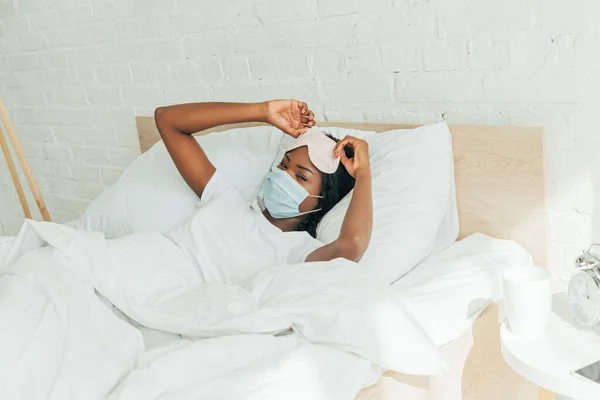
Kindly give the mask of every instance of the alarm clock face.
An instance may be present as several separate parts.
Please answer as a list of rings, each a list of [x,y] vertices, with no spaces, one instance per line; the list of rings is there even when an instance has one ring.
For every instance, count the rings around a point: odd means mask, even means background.
[[[569,303],[570,309],[576,321],[583,325],[593,325],[600,322],[600,287],[597,280],[589,273],[585,272],[580,272],[573,276],[569,283]]]

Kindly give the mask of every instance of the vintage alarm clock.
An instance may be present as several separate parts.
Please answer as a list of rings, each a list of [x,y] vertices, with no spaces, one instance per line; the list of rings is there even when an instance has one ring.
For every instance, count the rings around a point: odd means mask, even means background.
[[[575,272],[569,281],[568,294],[570,311],[577,322],[585,326],[597,325],[600,321],[600,254],[592,252],[594,248],[600,251],[600,244],[592,244],[589,249],[575,260]]]

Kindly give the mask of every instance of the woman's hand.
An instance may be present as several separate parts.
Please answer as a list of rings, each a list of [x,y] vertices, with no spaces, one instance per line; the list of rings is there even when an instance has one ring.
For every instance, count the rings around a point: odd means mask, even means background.
[[[278,128],[287,134],[295,138],[304,133],[315,124],[314,119],[314,113],[308,107],[306,103],[295,100],[274,100],[266,102],[266,122]]]
[[[336,157],[340,157],[341,162],[352,177],[356,178],[359,172],[365,172],[370,174],[370,165],[369,160],[368,145],[366,141],[351,136],[347,136],[338,142],[334,151]],[[355,155],[351,158],[347,157],[344,150],[345,147],[350,147],[353,151]]]

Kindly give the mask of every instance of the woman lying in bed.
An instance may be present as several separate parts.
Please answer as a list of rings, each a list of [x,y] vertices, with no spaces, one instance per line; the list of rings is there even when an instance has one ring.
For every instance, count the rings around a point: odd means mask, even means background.
[[[315,125],[313,113],[305,103],[295,100],[276,100],[260,103],[204,103],[184,104],[157,108],[155,112],[156,125],[175,164],[185,181],[200,198],[199,210],[183,226],[168,236],[197,262],[206,282],[222,282],[231,283],[252,275],[262,268],[308,261],[326,261],[341,257],[356,261],[361,258],[369,243],[372,227],[371,177],[367,142],[348,136],[340,141],[310,128]],[[210,161],[191,134],[220,125],[252,121],[266,122],[297,139],[277,166],[266,177],[262,196],[250,205],[227,179]],[[338,239],[326,245],[315,239],[317,226],[323,216],[353,188],[354,192]]]

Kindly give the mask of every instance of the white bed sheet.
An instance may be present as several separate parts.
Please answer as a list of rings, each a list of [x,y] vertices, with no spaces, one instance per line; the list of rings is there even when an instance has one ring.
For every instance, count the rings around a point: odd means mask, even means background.
[[[384,371],[364,359],[329,347],[311,344],[294,335],[279,337],[268,335],[235,335],[224,338],[189,340],[175,334],[146,328],[121,315],[133,325],[121,324],[108,316],[101,329],[89,321],[95,330],[86,334],[94,340],[115,337],[116,332],[125,339],[126,347],[114,347],[123,340],[104,343],[108,354],[122,353],[123,357],[109,360],[113,364],[108,375],[91,381],[80,366],[84,359],[75,360],[67,371],[59,361],[67,355],[61,346],[47,346],[51,342],[66,343],[61,335],[27,342],[21,337],[12,344],[15,350],[29,345],[27,357],[44,354],[44,363],[22,363],[29,368],[33,365],[44,365],[44,371],[28,370],[20,373],[35,376],[42,384],[13,386],[4,381],[4,392],[23,398],[77,398],[77,391],[70,388],[50,388],[57,376],[75,368],[80,373],[82,385],[96,385],[101,391],[116,383],[119,375],[134,368],[111,393],[112,399],[161,398],[259,399],[280,398],[283,389],[289,398],[306,398],[306,389],[318,381],[321,386],[310,394],[311,398],[349,398],[362,387],[372,384]],[[529,262],[527,253],[515,244],[475,234],[431,258],[394,285],[404,300],[408,300],[414,312],[426,314],[432,304],[449,306],[442,314],[450,328],[437,337],[447,362],[451,365],[464,361],[464,343],[461,351],[446,351],[458,345],[456,339],[470,334],[470,326],[480,309],[473,307],[473,300],[482,299],[486,303],[498,297],[501,272],[512,265]],[[31,332],[32,337],[44,324],[49,327],[57,324],[56,309],[50,306],[49,296],[27,282],[11,276],[10,291],[2,290],[9,283],[5,275],[0,282],[0,311],[16,317],[25,310],[1,309],[7,296],[27,299],[28,313],[34,315],[33,320],[21,321],[26,325],[19,330]],[[0,270],[3,258],[12,256],[8,250],[16,239],[4,236],[0,241]],[[5,357],[0,366],[0,376],[9,376],[10,357]],[[79,326],[71,337],[81,336],[86,326]],[[461,295],[458,301],[452,286],[459,288]],[[45,279],[63,279],[50,273]],[[93,301],[87,300],[87,307],[98,307]],[[212,359],[212,367],[207,368],[206,359]],[[132,358],[140,357],[134,367],[131,363]],[[422,320],[426,327],[432,316]],[[472,288],[485,288],[473,293]],[[73,284],[64,279],[63,284]],[[68,389],[71,394],[64,397]]]

